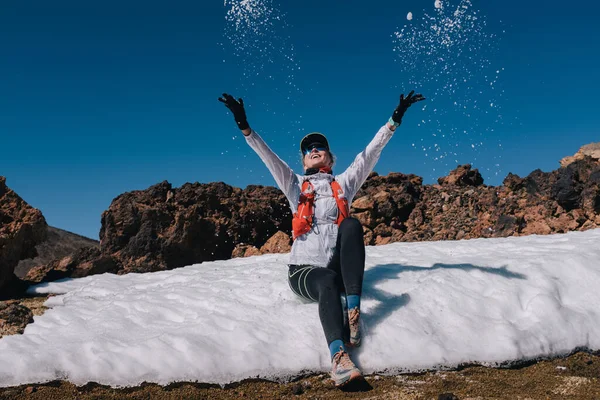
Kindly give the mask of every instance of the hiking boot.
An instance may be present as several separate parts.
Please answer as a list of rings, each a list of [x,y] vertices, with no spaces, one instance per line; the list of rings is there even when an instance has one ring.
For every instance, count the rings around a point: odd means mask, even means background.
[[[360,311],[358,307],[356,307],[348,311],[350,338],[348,345],[352,347],[359,347],[361,343],[361,336],[359,320],[360,318]]]
[[[335,354],[332,361],[332,366],[331,377],[337,387],[343,386],[353,380],[358,378],[362,378],[362,373],[355,365],[351,360],[347,352],[346,353],[341,346],[339,351]]]

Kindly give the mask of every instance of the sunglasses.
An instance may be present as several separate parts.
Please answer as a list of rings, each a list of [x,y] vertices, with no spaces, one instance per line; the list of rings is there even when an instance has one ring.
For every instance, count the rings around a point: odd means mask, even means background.
[[[324,146],[319,144],[311,144],[304,149],[304,155],[307,155],[311,153],[313,149],[316,149],[318,151],[325,151],[328,149]]]

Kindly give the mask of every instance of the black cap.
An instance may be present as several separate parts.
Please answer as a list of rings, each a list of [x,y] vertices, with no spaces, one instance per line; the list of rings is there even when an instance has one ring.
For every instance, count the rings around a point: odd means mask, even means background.
[[[324,146],[329,152],[329,146],[328,142],[326,138],[322,133],[314,132],[307,135],[301,140],[300,147],[301,152],[304,153],[305,149],[314,144],[318,144]]]

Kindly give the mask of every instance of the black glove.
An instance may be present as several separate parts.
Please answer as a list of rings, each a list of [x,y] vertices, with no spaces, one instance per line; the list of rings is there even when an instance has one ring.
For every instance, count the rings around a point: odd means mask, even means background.
[[[403,94],[400,95],[400,102],[391,117],[394,122],[400,124],[405,113],[408,108],[413,104],[419,101],[426,100],[421,94],[414,95],[414,90],[409,93],[409,94],[405,99]]]
[[[244,107],[243,99],[241,97],[236,101],[234,97],[227,93],[223,93],[222,98],[217,99],[226,105],[225,106],[233,113],[236,122],[240,130],[244,130],[249,128]]]

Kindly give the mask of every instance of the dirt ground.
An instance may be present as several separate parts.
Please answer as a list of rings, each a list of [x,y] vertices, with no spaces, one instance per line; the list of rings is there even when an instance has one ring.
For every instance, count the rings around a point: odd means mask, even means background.
[[[326,374],[306,376],[289,383],[279,383],[256,380],[249,380],[223,387],[198,383],[179,383],[163,386],[152,384],[143,384],[137,387],[116,389],[92,383],[79,387],[67,382],[58,381],[40,385],[28,385],[0,389],[0,399],[37,399],[42,400],[65,399],[241,399],[382,399],[416,400],[426,399],[455,400],[512,399],[516,400],[563,399],[600,400],[600,353],[577,352],[569,357],[545,361],[514,369],[502,369],[473,366],[454,371],[440,371],[421,374],[405,374],[390,376],[377,375],[367,376],[365,381],[342,390],[335,388]]]

